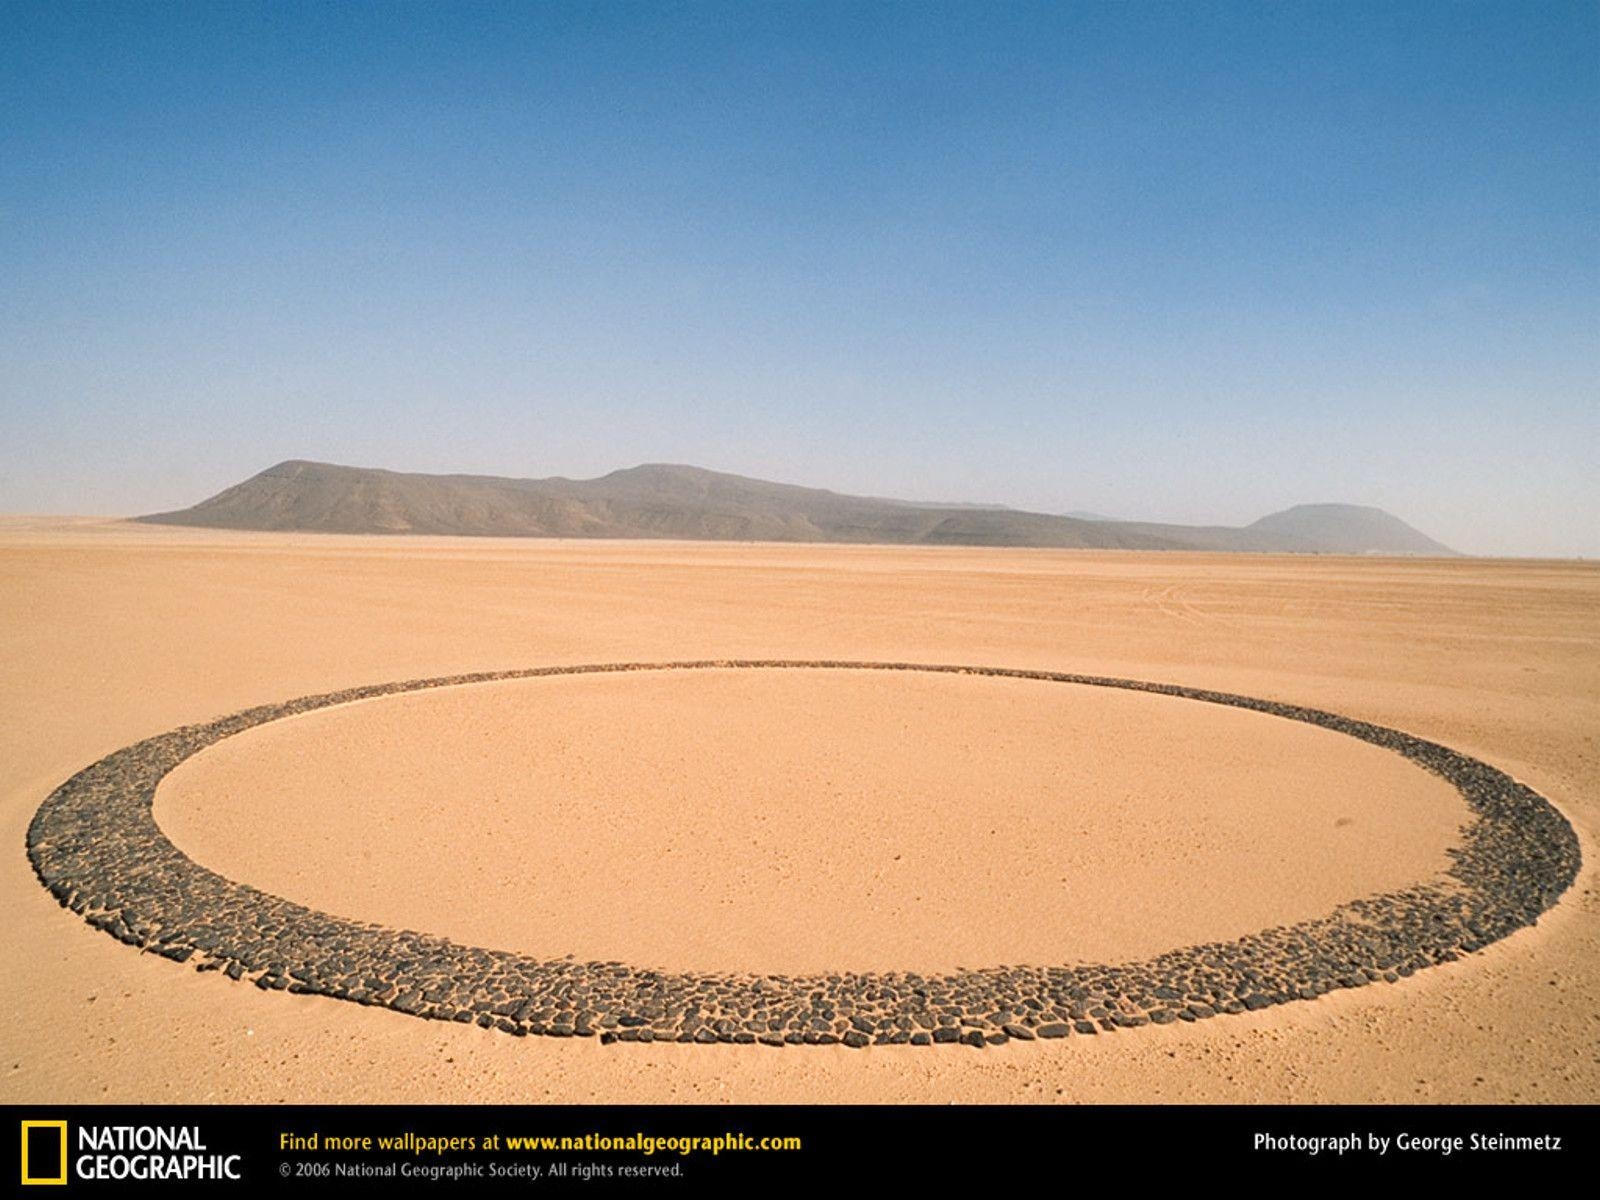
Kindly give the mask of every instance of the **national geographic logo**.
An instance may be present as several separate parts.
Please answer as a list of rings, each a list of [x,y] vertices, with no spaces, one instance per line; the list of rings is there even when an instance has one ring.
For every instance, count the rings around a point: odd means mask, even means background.
[[[70,1179],[77,1182],[125,1181],[150,1182],[201,1180],[241,1180],[241,1156],[209,1152],[198,1126],[168,1126],[79,1124],[75,1130],[75,1142],[70,1152],[68,1124],[65,1120],[21,1122],[21,1185],[66,1185]]]
[[[67,1121],[21,1121],[21,1183],[28,1186],[49,1185],[65,1185],[67,1181]]]

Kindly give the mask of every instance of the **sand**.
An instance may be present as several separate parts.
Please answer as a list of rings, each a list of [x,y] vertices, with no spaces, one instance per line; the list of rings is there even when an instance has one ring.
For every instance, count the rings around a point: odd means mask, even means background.
[[[1350,899],[1402,887],[1444,869],[1467,808],[1451,786],[1387,751],[1316,727],[1190,701],[1010,679],[774,669],[576,677],[494,684],[367,702],[280,721],[220,743],[179,768],[158,791],[156,818],[188,856],[227,876],[340,916],[444,934],[465,944],[670,970],[793,974],[1127,961],[1322,915]]]
[[[1600,1100],[1600,942],[1592,867],[1539,927],[1400,983],[1198,1024],[987,1050],[618,1046],[497,1036],[319,998],[268,994],[131,951],[55,905],[28,868],[22,831],[44,794],[77,768],[135,739],[254,704],[361,683],[539,664],[719,657],[891,659],[1069,670],[1168,681],[1314,705],[1440,740],[1512,772],[1563,808],[1594,862],[1600,716],[1600,570],[1583,565],[1068,552],[226,535],[91,521],[8,519],[0,532],[0,836],[7,958],[26,964],[0,982],[0,1095],[9,1100]],[[174,772],[159,792],[156,815],[180,847],[213,870],[328,911],[533,953],[616,958],[676,970],[942,969],[1016,962],[1110,961],[1323,913],[1341,901],[1438,873],[1464,811],[1451,789],[1392,755],[1319,729],[1175,699],[1007,679],[706,673],[531,680],[376,700],[275,723],[213,747]]]

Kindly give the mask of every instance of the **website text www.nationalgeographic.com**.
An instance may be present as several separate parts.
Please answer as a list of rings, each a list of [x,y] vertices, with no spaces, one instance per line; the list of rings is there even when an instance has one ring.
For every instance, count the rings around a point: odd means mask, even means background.
[[[279,1136],[279,1151],[323,1155],[366,1154],[409,1157],[376,1161],[313,1159],[281,1163],[280,1172],[285,1178],[316,1179],[359,1179],[400,1178],[448,1182],[515,1178],[533,1181],[567,1177],[581,1179],[680,1175],[682,1160],[691,1156],[802,1150],[801,1137],[759,1137],[737,1132],[703,1135],[664,1136],[641,1133],[609,1134],[594,1132],[574,1135],[494,1134],[483,1136],[434,1136],[407,1131],[387,1136],[344,1136],[319,1132],[304,1134],[283,1131]],[[535,1162],[514,1156],[566,1153],[636,1156],[633,1162]],[[417,1161],[462,1154],[507,1156],[504,1161],[470,1162]]]
[[[802,1150],[801,1137],[756,1137],[735,1131],[711,1136],[662,1136],[637,1133],[611,1135],[594,1132],[578,1135],[504,1135],[440,1137],[406,1131],[395,1135],[341,1137],[337,1135],[280,1133],[279,1150],[299,1152],[369,1152],[406,1153],[415,1155],[487,1152],[582,1152],[680,1155]]]

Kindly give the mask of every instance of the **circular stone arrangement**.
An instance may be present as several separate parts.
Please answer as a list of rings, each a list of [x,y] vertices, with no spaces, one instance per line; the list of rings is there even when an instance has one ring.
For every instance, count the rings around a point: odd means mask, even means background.
[[[1578,840],[1570,825],[1546,799],[1485,763],[1402,732],[1313,709],[1174,685],[1050,672],[921,664],[739,660],[537,668],[380,684],[254,708],[207,724],[183,727],[115,752],[62,784],[42,803],[28,830],[28,852],[37,874],[62,905],[127,944],[267,989],[335,997],[439,1020],[477,1024],[516,1035],[598,1036],[603,1040],[785,1045],[964,1044],[974,1047],[1183,1021],[1256,1009],[1406,975],[1480,948],[1536,921],[1575,880],[1580,864]],[[660,972],[613,962],[544,960],[328,915],[226,879],[192,861],[171,843],[151,811],[157,786],[178,764],[222,739],[277,719],[354,701],[426,689],[549,676],[652,670],[809,668],[956,673],[1125,689],[1236,707],[1316,725],[1394,751],[1453,785],[1473,813],[1447,873],[1437,879],[1345,904],[1324,917],[1117,965],[1012,966],[929,975],[899,972],[786,976]]]

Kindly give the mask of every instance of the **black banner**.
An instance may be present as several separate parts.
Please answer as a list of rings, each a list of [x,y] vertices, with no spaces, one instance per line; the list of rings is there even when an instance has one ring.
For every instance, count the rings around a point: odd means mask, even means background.
[[[1228,1170],[1226,1178],[1451,1176],[1509,1165],[1527,1177],[1594,1165],[1597,1109],[1576,1107],[818,1107],[647,1107],[59,1106],[9,1107],[7,1142],[20,1153],[9,1179],[30,1194],[36,1185],[103,1194],[199,1191],[298,1194],[306,1190],[444,1196],[486,1191],[634,1191],[691,1195],[747,1186],[926,1186],[1060,1176],[1094,1166],[1140,1177]]]

